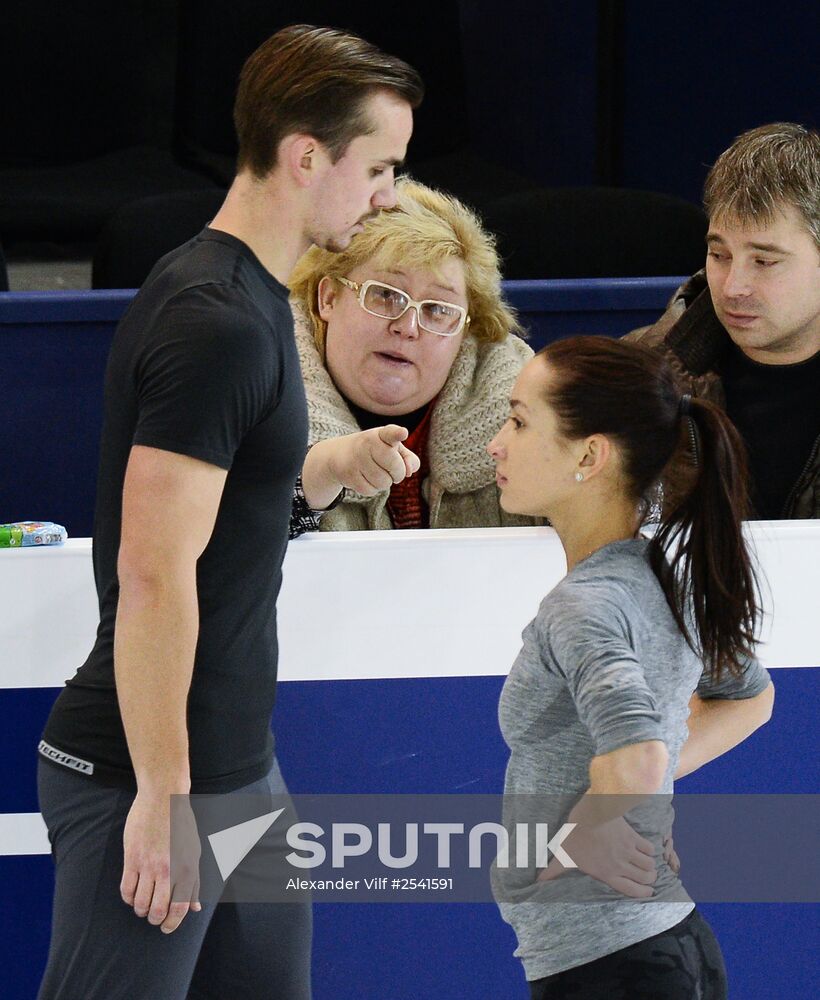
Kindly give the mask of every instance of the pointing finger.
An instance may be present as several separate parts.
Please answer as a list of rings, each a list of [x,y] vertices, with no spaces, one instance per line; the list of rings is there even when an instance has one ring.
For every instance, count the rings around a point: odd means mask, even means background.
[[[398,425],[390,424],[378,428],[378,435],[382,442],[391,446],[395,446],[408,437],[408,430]]]

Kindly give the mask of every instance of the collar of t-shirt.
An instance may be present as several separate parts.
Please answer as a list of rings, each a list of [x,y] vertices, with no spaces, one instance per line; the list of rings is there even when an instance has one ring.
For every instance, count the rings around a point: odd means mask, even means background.
[[[722,362],[720,373],[725,391],[727,412],[740,432],[748,448],[752,485],[752,501],[758,516],[767,519],[781,518],[793,488],[801,474],[820,431],[820,351],[808,360],[792,365],[761,364],[750,359],[732,343]]]
[[[285,300],[289,298],[289,289],[267,270],[253,251],[246,243],[229,233],[206,226],[198,235],[199,240],[207,242],[216,242],[232,248],[247,260],[267,286]]]

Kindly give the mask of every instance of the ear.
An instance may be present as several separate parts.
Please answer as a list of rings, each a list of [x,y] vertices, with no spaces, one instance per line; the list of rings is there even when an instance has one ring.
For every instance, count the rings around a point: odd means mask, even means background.
[[[310,187],[317,177],[324,165],[325,155],[320,143],[308,134],[295,133],[285,137],[279,145],[278,162],[285,166],[289,174],[298,185],[305,188]]]
[[[323,277],[318,285],[317,294],[317,308],[320,318],[326,322],[328,321],[332,313],[338,291],[337,283],[328,277]]]
[[[611,463],[613,456],[613,447],[608,437],[598,434],[586,439],[584,443],[584,451],[579,463],[579,471],[583,471],[584,479],[588,480],[598,474]]]

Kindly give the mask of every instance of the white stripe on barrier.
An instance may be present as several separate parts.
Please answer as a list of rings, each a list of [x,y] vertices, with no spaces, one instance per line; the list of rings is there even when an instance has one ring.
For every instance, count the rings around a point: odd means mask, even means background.
[[[308,680],[505,675],[519,650],[521,630],[534,615],[541,599],[566,571],[563,553],[554,531],[547,528],[322,533],[305,536],[289,546],[278,607],[281,680]],[[84,660],[93,643],[98,617],[89,539],[76,539],[59,548],[0,550],[0,688],[60,687]],[[820,616],[816,613],[820,579],[820,522],[816,521],[750,522],[747,531],[756,547],[768,588],[761,658],[768,667],[820,666]]]
[[[0,813],[0,856],[15,855],[41,855],[50,853],[50,846],[48,840],[46,826],[40,813]]]

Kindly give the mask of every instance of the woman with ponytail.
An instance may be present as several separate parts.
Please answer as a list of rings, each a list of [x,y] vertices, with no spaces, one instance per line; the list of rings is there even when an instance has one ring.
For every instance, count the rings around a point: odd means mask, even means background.
[[[725,971],[717,941],[677,879],[676,858],[663,841],[670,828],[672,782],[732,748],[770,718],[773,698],[772,682],[753,654],[757,610],[754,572],[741,527],[747,512],[746,465],[739,436],[725,415],[711,403],[681,394],[665,359],[645,348],[606,337],[577,337],[551,344],[525,366],[513,389],[510,417],[489,446],[505,511],[549,518],[566,551],[568,574],[543,601],[503,690],[499,712],[502,731],[511,752],[505,783],[507,803],[536,795],[554,804],[548,827],[553,833],[564,822],[577,824],[560,845],[577,868],[563,867],[560,852],[521,889],[498,892],[502,914],[514,927],[532,998],[587,1000],[721,1000],[727,996]],[[661,522],[650,541],[639,534],[648,509],[661,506]]]

